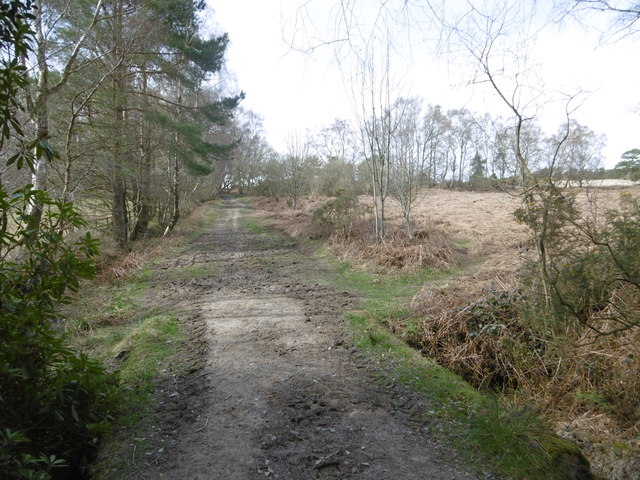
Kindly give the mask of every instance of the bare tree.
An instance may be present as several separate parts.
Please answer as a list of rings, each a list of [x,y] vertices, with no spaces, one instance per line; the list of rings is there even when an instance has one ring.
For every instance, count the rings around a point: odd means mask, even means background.
[[[422,124],[422,106],[420,98],[415,97],[406,99],[402,98],[397,100],[393,110],[403,113],[399,120],[399,127],[392,140],[392,156],[394,160],[391,166],[390,188],[391,196],[399,202],[402,210],[408,237],[412,238],[413,234],[411,222],[411,211],[416,202],[424,192],[423,188],[427,185],[428,177],[427,168],[429,159],[430,131],[424,128]]]
[[[551,150],[547,167],[547,175],[539,182],[532,173],[532,154],[526,135],[543,102],[544,92],[540,87],[542,82],[531,77],[532,71],[527,68],[526,46],[533,38],[538,30],[533,27],[533,15],[523,12],[521,2],[506,0],[479,7],[469,2],[469,8],[453,25],[446,24],[469,55],[476,67],[474,82],[487,83],[513,115],[513,148],[523,188],[522,204],[517,217],[529,227],[537,254],[537,265],[547,311],[551,311],[553,281],[550,271],[550,258],[554,231],[558,229],[559,218],[554,218],[564,201],[553,182],[554,174],[560,151],[569,136],[569,119],[573,109],[574,96],[568,98],[565,105],[566,121],[564,131],[557,138]],[[507,37],[515,40],[507,42]]]
[[[231,131],[228,133],[236,142],[231,155],[231,166],[234,185],[238,190],[241,195],[258,184],[263,163],[273,156],[273,150],[264,137],[261,117],[252,111],[242,110],[235,117],[231,125]]]
[[[359,154],[358,145],[357,134],[352,124],[348,121],[344,119],[337,119],[330,125],[322,129],[319,133],[319,137],[315,142],[315,148],[321,160],[326,162],[333,158],[342,160],[348,163],[355,163]]]
[[[441,172],[441,169],[445,163],[446,155],[446,144],[445,139],[450,126],[449,120],[439,105],[429,105],[422,121],[422,129],[424,133],[427,144],[427,149],[428,161],[427,170],[430,183],[438,183],[444,180],[446,175]]]
[[[295,132],[290,135],[287,141],[287,151],[280,163],[283,187],[290,200],[291,208],[297,208],[300,197],[307,191],[309,184],[309,176],[311,172],[311,167],[314,160],[310,157],[311,145],[308,136],[299,132]]]
[[[469,110],[465,109],[457,109],[447,112],[450,124],[448,135],[451,158],[451,175],[449,181],[451,186],[454,182],[461,183],[464,181],[475,146],[473,132],[475,121]]]
[[[570,16],[577,18],[582,21],[586,13],[594,12],[600,12],[611,16],[611,30],[606,33],[606,38],[614,40],[627,36],[632,36],[637,34],[639,30],[640,12],[640,4],[635,0],[559,0],[556,5],[563,17]]]
[[[358,81],[355,87],[359,89],[358,94],[353,97],[359,99],[357,121],[359,126],[363,155],[370,175],[375,217],[375,231],[377,238],[382,239],[385,234],[385,204],[389,191],[391,167],[393,162],[392,142],[399,129],[404,107],[404,103],[394,103],[394,94],[399,88],[391,70],[391,40],[387,37],[386,42],[382,42],[381,52],[377,50],[377,44],[367,48],[366,55],[360,56],[358,64]],[[381,34],[388,35],[386,30]]]
[[[595,173],[598,168],[602,167],[603,161],[602,151],[606,142],[604,136],[595,134],[592,130],[572,119],[569,125],[569,134],[559,151],[558,162],[558,174],[563,176],[566,181],[566,185],[573,181],[578,183],[581,188],[587,179]],[[552,147],[557,144],[559,140],[565,133],[567,129],[564,124],[560,129],[550,140]]]

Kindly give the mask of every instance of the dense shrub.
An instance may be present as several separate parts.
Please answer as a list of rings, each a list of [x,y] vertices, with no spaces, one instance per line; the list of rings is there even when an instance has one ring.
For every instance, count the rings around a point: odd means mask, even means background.
[[[457,373],[474,386],[500,391],[517,389],[529,384],[534,377],[544,376],[541,358],[546,346],[533,329],[524,326],[518,313],[524,300],[521,292],[494,291],[486,292],[473,301],[469,302],[469,292],[445,288],[429,292],[414,305],[415,313],[421,316],[416,335],[412,343],[423,352]]]
[[[327,201],[313,212],[311,220],[311,228],[310,237],[314,239],[328,238],[333,235],[337,235],[343,239],[348,239],[354,236],[362,233],[359,228],[366,210],[360,203],[356,196],[347,194],[342,194]]]
[[[74,242],[68,241],[65,231],[82,227],[84,223],[70,204],[51,200],[45,193],[27,186],[10,196],[0,189],[0,218],[4,219],[0,227],[0,470],[6,478],[78,478],[100,435],[108,426],[109,415],[115,400],[115,381],[96,361],[67,347],[62,334],[56,327],[58,304],[68,301],[68,293],[79,289],[80,279],[93,276],[92,258],[97,252],[97,242],[88,234]],[[40,227],[36,232],[29,227],[28,206],[37,201],[45,207]]]
[[[559,283],[563,280],[571,285],[565,289],[559,286],[558,291],[571,291],[569,299],[562,299],[563,305],[571,312],[577,312],[586,306],[593,320],[585,319],[592,326],[606,322],[611,324],[603,328],[604,332],[615,330],[640,327],[640,248],[640,198],[629,195],[622,196],[619,209],[607,211],[604,216],[604,222],[600,225],[594,221],[582,222],[578,225],[591,248],[580,251],[567,264],[568,273],[562,269],[558,270]]]
[[[427,287],[414,301],[410,329],[400,322],[392,327],[423,352],[462,376],[475,386],[507,392],[510,401],[535,406],[558,426],[558,433],[575,436],[601,470],[611,470],[611,478],[638,479],[638,432],[640,416],[640,258],[640,200],[636,195],[622,194],[618,208],[602,209],[594,195],[578,196],[575,191],[562,190],[551,185],[525,197],[526,202],[517,213],[518,219],[529,227],[532,234],[528,259],[518,276],[518,285],[511,283],[506,291],[497,291],[475,285],[501,285],[501,281],[488,280],[481,274],[442,288]]]
[[[603,335],[640,327],[640,208],[640,199],[628,194],[622,197],[619,208],[607,210],[604,214],[585,213],[575,206],[575,193],[563,191],[554,187],[542,192],[538,198],[530,197],[528,205],[516,212],[517,218],[531,229],[537,245],[537,257],[525,271],[523,279],[532,302],[529,311],[542,312],[542,317],[550,320],[553,327],[562,331],[568,326],[579,329],[587,327]]]
[[[97,244],[88,234],[74,243],[68,234],[83,226],[84,222],[69,203],[53,201],[43,192],[26,185],[12,194],[7,193],[0,181],[0,475],[2,479],[81,478],[83,465],[95,446],[100,433],[106,429],[110,411],[115,399],[115,382],[97,362],[67,347],[62,334],[55,327],[57,306],[68,300],[68,293],[79,288],[81,279],[93,276],[92,258],[97,252]],[[0,156],[18,169],[26,165],[33,170],[38,159],[52,160],[58,155],[44,137],[33,138],[23,130],[20,120],[23,109],[21,96],[29,81],[23,59],[28,56],[35,34],[30,28],[35,6],[30,0],[12,0],[2,3],[0,10],[0,123]]]

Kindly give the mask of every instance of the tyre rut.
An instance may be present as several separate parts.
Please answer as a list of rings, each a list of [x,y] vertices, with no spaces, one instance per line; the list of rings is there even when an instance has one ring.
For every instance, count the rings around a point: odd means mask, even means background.
[[[160,301],[179,305],[190,319],[194,364],[190,378],[176,380],[175,395],[164,403],[166,446],[138,478],[197,479],[253,479],[276,478],[284,480],[339,479],[435,479],[459,480],[477,478],[459,464],[457,456],[432,439],[424,424],[411,420],[412,412],[426,408],[425,400],[401,387],[384,387],[374,380],[377,367],[350,344],[344,332],[344,311],[356,305],[356,298],[315,281],[327,267],[298,249],[294,243],[281,237],[249,232],[242,224],[239,212],[248,206],[230,197],[219,208],[220,213],[212,229],[196,237],[183,252],[158,267],[154,296]],[[217,263],[216,273],[202,278],[162,281],[163,269]]]

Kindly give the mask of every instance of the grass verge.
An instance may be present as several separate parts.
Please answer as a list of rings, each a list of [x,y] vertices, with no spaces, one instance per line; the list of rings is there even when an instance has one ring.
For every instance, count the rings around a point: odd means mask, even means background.
[[[160,249],[154,248],[151,253],[146,253],[124,274],[117,277],[107,276],[97,279],[85,288],[72,305],[68,306],[66,327],[75,346],[98,357],[118,376],[120,383],[121,407],[117,414],[110,434],[104,439],[99,456],[94,466],[93,476],[95,480],[133,478],[144,462],[149,460],[158,444],[148,437],[155,435],[155,397],[158,387],[186,373],[189,367],[183,356],[184,344],[189,338],[182,322],[183,313],[175,308],[157,307],[145,297],[154,283],[154,267],[164,258],[177,255],[193,237],[200,234],[216,220],[216,208],[210,204],[200,208],[180,226],[179,231],[168,240],[162,254],[158,256]],[[209,276],[215,274],[216,266],[209,264],[195,264],[182,267],[163,268],[162,280],[178,280]]]
[[[188,338],[181,324],[179,312],[158,311],[145,305],[144,296],[149,287],[150,279],[146,269],[139,273],[122,279],[114,285],[97,285],[74,304],[73,315],[68,318],[67,329],[75,329],[73,336],[75,342],[81,349],[99,357],[118,376],[121,401],[110,433],[103,441],[94,470],[94,479],[125,479],[132,472],[140,459],[149,454],[144,435],[139,434],[141,422],[154,423],[154,396],[157,386],[184,372],[186,367],[181,358],[182,343]]]
[[[244,211],[243,210],[243,214],[241,218],[244,226],[251,232],[258,235],[266,235],[268,232],[267,228],[264,226],[256,219],[245,214],[248,212]]]
[[[455,374],[425,357],[392,334],[387,328],[390,321],[402,319],[407,325],[411,325],[409,302],[413,295],[427,282],[437,282],[455,275],[455,271],[446,272],[430,270],[414,273],[374,273],[353,269],[347,264],[339,264],[337,284],[356,292],[363,297],[362,308],[347,315],[354,342],[384,365],[385,378],[389,374],[395,383],[408,386],[430,400],[428,410],[420,414],[420,420],[433,428],[438,436],[446,438],[478,472],[482,478],[504,477],[521,479],[542,478],[549,479],[562,478],[551,460],[553,454],[548,447],[554,440],[545,424],[531,412],[512,409],[490,393],[479,392]]]

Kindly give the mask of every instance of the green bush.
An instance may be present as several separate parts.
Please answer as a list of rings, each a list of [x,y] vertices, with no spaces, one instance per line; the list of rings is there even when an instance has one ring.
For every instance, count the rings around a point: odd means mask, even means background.
[[[84,223],[70,204],[51,200],[44,192],[35,190],[28,185],[10,196],[0,189],[0,339],[0,469],[9,479],[28,478],[78,478],[102,433],[106,430],[116,394],[116,382],[98,362],[66,346],[63,335],[57,325],[57,306],[69,300],[68,294],[80,288],[80,279],[92,277],[94,271],[92,258],[97,252],[97,243],[88,233],[78,241],[66,241],[68,231],[82,227]],[[39,228],[35,232],[30,226],[29,206],[37,202],[43,205],[44,211]]]
[[[597,214],[583,211],[576,206],[576,192],[570,192],[549,185],[527,194],[522,207],[515,212],[516,218],[530,228],[537,255],[535,259],[525,270],[523,280],[531,301],[531,311],[538,312],[534,315],[548,320],[561,331],[571,324],[578,327],[587,327],[601,334],[608,334],[640,326],[639,306],[640,302],[640,199],[628,194],[622,196],[619,208]]]
[[[640,230],[640,199],[627,194],[622,196],[619,208],[606,211],[601,218],[578,217],[569,222],[572,235],[563,237],[563,248],[557,248],[549,257],[548,268],[554,311],[557,319],[571,320],[605,334],[640,326]]]
[[[115,381],[97,362],[65,346],[64,337],[56,327],[58,306],[68,300],[68,293],[79,288],[81,279],[91,277],[94,272],[92,258],[97,252],[97,242],[88,234],[74,243],[68,235],[85,224],[69,203],[51,200],[46,194],[27,185],[9,195],[0,182],[0,474],[3,479],[83,478],[83,468],[100,435],[108,427],[109,413],[115,402]],[[35,35],[30,27],[35,7],[31,0],[9,0],[0,7],[0,47],[3,52],[0,61],[0,153],[8,166],[14,165],[18,169],[26,165],[33,171],[37,160],[44,157],[51,162],[58,155],[44,137],[32,138],[23,130],[19,115],[23,110],[20,98],[29,81],[27,69],[20,60],[28,55]]]
[[[313,212],[311,223],[311,238],[316,239],[327,238],[336,233],[340,235],[344,238],[349,238],[360,233],[358,229],[358,222],[365,213],[365,208],[359,202],[357,197],[353,195],[343,193],[335,198],[327,201]]]

